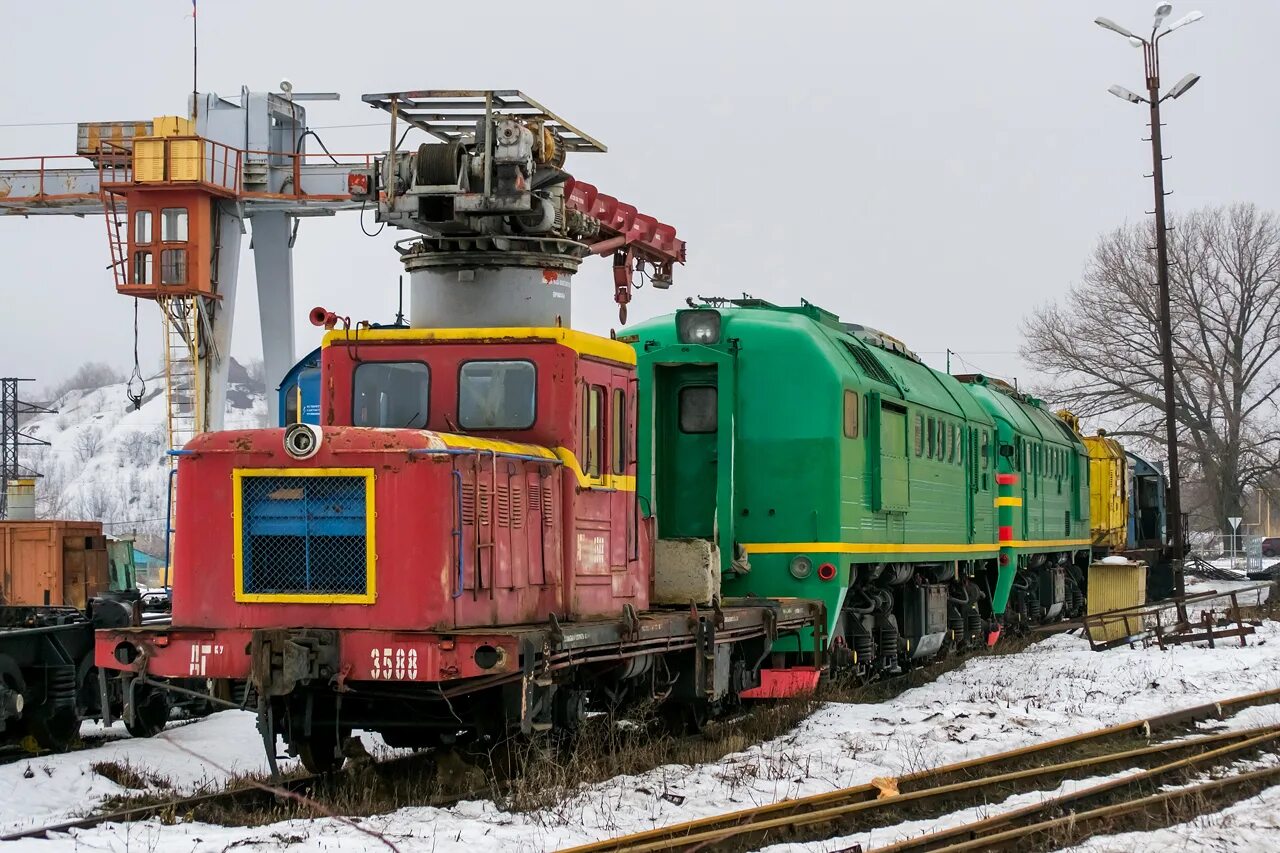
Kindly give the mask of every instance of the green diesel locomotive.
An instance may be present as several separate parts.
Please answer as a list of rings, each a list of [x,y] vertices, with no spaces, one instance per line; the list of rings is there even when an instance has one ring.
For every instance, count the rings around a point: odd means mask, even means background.
[[[637,350],[639,393],[638,494],[645,513],[656,517],[658,542],[710,542],[724,597],[809,597],[825,601],[833,656],[862,673],[891,672],[945,650],[991,643],[1002,632],[1081,613],[1090,546],[1087,452],[1074,430],[1036,401],[997,379],[936,372],[889,335],[849,323],[808,302],[792,308],[748,298],[710,301],[636,325],[625,338]]]

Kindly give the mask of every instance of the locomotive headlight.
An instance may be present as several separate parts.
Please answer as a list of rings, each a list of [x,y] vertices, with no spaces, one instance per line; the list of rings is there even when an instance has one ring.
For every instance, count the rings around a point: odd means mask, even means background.
[[[677,312],[677,335],[680,343],[689,344],[712,345],[719,342],[721,331],[721,316],[718,311],[707,309],[696,309]]]
[[[294,423],[286,428],[283,437],[283,444],[285,452],[293,458],[301,460],[308,459],[317,453],[322,443],[323,435],[319,427],[310,424]]]
[[[794,578],[801,580],[806,579],[811,574],[813,567],[812,560],[808,557],[802,555],[798,555],[792,559],[789,568],[790,572]]]

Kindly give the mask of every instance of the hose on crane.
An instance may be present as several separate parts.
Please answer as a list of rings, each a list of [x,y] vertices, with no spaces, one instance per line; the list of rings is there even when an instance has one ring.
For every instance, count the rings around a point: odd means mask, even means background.
[[[138,332],[139,300],[135,296],[134,305],[133,344],[133,355],[134,359],[133,370],[126,384],[126,396],[132,404],[135,411],[140,409],[146,390],[146,384],[141,374],[138,350]],[[133,391],[136,382],[139,389]]]

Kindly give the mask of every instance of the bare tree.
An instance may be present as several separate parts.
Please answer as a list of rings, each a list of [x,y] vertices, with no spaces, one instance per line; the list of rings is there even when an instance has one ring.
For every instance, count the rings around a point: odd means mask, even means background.
[[[105,363],[97,362],[85,362],[71,376],[51,389],[47,393],[51,400],[56,400],[71,391],[78,390],[94,390],[105,386],[124,382],[126,377],[121,371]]]
[[[101,452],[103,445],[103,433],[95,426],[87,426],[77,433],[74,444],[74,450],[79,461],[86,465],[91,461]]]
[[[1184,509],[1229,531],[1226,517],[1242,515],[1245,493],[1276,471],[1280,440],[1276,401],[1280,373],[1280,218],[1249,203],[1201,210],[1173,219],[1169,244],[1176,403],[1180,450],[1189,464],[1183,476],[1204,482],[1199,503],[1184,503]],[[1150,226],[1129,226],[1102,236],[1080,282],[1062,302],[1045,305],[1023,321],[1023,358],[1050,378],[1037,392],[1088,419],[1100,419],[1115,426],[1111,434],[1133,438],[1140,448],[1164,452],[1162,367],[1160,359],[1154,237]]]
[[[164,445],[166,438],[163,428],[142,428],[125,433],[120,440],[120,457],[122,465],[126,463],[135,468],[143,468],[155,465],[164,459]]]
[[[120,514],[121,498],[118,490],[113,490],[103,483],[95,481],[83,486],[80,490],[78,505],[79,512],[83,519],[108,522]]]

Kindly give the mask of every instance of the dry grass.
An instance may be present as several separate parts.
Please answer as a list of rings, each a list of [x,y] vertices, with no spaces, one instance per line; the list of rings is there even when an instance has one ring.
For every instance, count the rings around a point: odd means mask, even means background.
[[[91,764],[90,769],[95,773],[126,789],[141,791],[156,790],[172,790],[173,786],[171,779],[146,768],[136,767],[127,760],[116,761],[101,761]]]

